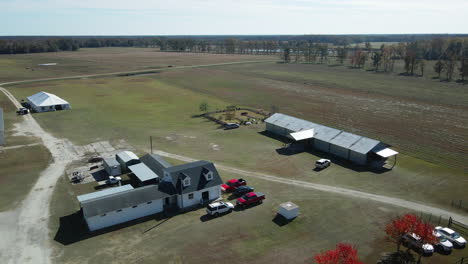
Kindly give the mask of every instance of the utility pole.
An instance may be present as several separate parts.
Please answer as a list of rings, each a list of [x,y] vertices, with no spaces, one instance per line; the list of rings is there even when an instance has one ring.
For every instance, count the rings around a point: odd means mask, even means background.
[[[152,140],[152,136],[150,136],[150,153],[153,154],[153,147]]]

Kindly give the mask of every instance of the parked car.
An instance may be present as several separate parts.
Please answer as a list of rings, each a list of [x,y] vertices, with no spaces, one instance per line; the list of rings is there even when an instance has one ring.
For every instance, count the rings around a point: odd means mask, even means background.
[[[19,115],[25,115],[29,113],[29,109],[22,107],[18,109],[19,110],[15,112]]]
[[[434,251],[434,247],[430,244],[424,244],[420,241],[420,237],[413,233],[410,233],[406,234],[402,237],[403,243],[406,247],[411,248],[418,251],[422,251],[422,253],[427,254],[432,254]]]
[[[438,232],[448,240],[455,246],[461,247],[465,247],[466,245],[466,240],[462,237],[458,233],[451,229],[447,227],[444,227],[438,226],[434,229]]]
[[[263,193],[257,192],[250,192],[237,199],[236,203],[238,206],[245,207],[254,204],[261,204],[265,198],[265,196]]]
[[[234,193],[235,195],[240,197],[241,196],[247,193],[255,191],[253,187],[244,185],[245,186],[240,186],[235,189]]]
[[[226,122],[225,127],[226,130],[231,129],[235,129],[240,127],[239,124],[235,123],[227,123]]]
[[[321,169],[323,169],[329,167],[331,165],[331,161],[328,159],[321,159],[317,160],[315,164],[316,168]]]
[[[120,182],[121,181],[121,177],[119,177],[109,176],[108,180],[106,180],[106,183],[110,185],[116,184]]]
[[[240,178],[238,179],[231,179],[226,182],[226,183],[221,185],[221,189],[226,192],[234,191],[237,187],[242,186],[247,184],[245,180]]]
[[[92,156],[92,157],[88,159],[88,163],[94,163],[103,161],[103,158],[99,156]]]
[[[435,235],[439,243],[434,244],[434,246],[446,252],[448,252],[452,251],[453,245],[449,240],[444,237],[441,233],[436,230],[434,230],[434,237]]]
[[[206,210],[207,214],[215,216],[219,216],[221,214],[226,213],[230,213],[234,209],[234,205],[232,203],[219,201],[220,202],[215,202],[208,205]]]

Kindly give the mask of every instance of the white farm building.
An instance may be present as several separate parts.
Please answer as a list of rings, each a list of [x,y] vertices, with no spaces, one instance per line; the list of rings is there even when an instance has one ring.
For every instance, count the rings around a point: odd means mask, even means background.
[[[88,226],[89,230],[93,231],[164,211],[168,209],[183,210],[218,199],[221,195],[221,187],[222,181],[213,163],[206,161],[198,161],[176,166],[172,166],[159,156],[152,154],[148,154],[141,158],[143,162],[136,165],[129,166],[139,179],[160,179],[152,184],[136,188],[129,184],[83,195],[77,197],[85,220]]]
[[[399,153],[391,149],[388,144],[372,139],[343,131],[279,113],[276,113],[265,120],[266,126],[266,130],[271,133],[290,139],[292,141],[301,142],[307,145],[324,152],[332,154],[338,157],[352,162],[359,165],[369,165],[375,167],[383,166],[389,157],[395,156]]]
[[[43,91],[40,92],[28,97],[27,98],[28,103],[31,105],[31,109],[36,112],[44,112],[62,110],[71,109],[69,102],[53,94],[48,93]]]

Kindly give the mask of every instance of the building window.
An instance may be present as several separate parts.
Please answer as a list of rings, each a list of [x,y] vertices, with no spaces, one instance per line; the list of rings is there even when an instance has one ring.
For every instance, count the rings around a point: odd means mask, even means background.
[[[45,110],[45,107],[41,107],[42,110]]]
[[[151,204],[152,202],[153,201],[149,201],[148,203],[147,201],[147,204]]]
[[[118,209],[117,212],[121,212],[122,210],[123,209]]]
[[[207,181],[209,181],[213,179],[213,172],[209,171],[210,172],[204,173],[204,175]]]
[[[183,180],[183,184],[185,188],[186,187],[190,185],[190,179],[191,178],[187,177]]]
[[[191,192],[188,196],[188,199],[193,199],[194,198],[194,194],[192,193]]]
[[[139,205],[135,205],[133,206],[131,207],[134,208],[135,208]]]

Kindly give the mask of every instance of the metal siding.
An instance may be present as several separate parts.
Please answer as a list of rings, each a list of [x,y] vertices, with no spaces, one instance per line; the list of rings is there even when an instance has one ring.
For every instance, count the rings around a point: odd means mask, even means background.
[[[128,208],[124,208],[121,212],[113,211],[108,213],[104,216],[99,215],[91,217],[84,216],[90,230],[93,231],[107,227],[130,221],[136,219],[146,216],[158,213],[163,211],[163,204],[162,199],[158,200],[153,200],[151,204],[144,203],[140,204],[135,208],[130,207]]]
[[[329,143],[318,139],[314,139],[314,147],[324,152],[329,152],[329,148],[330,144]]]
[[[353,144],[359,141],[362,137],[351,133],[345,132],[343,132],[341,133],[331,140],[329,141],[331,145],[334,145],[339,146],[343,148],[349,149]]]
[[[362,137],[359,141],[355,142],[350,148],[350,150],[358,153],[365,154],[366,154],[381,143],[379,141],[365,137]]]
[[[134,189],[131,184],[126,184],[128,185],[121,185],[123,186],[109,188],[104,190],[90,193],[77,196],[77,200],[81,203],[90,200],[98,198],[100,198],[126,191]]]
[[[330,144],[330,153],[331,153],[337,156],[345,159],[349,159],[349,149],[341,147],[336,145]]]
[[[350,153],[349,160],[357,164],[363,165],[367,163],[367,156],[366,154],[362,154],[354,151],[350,151]]]

